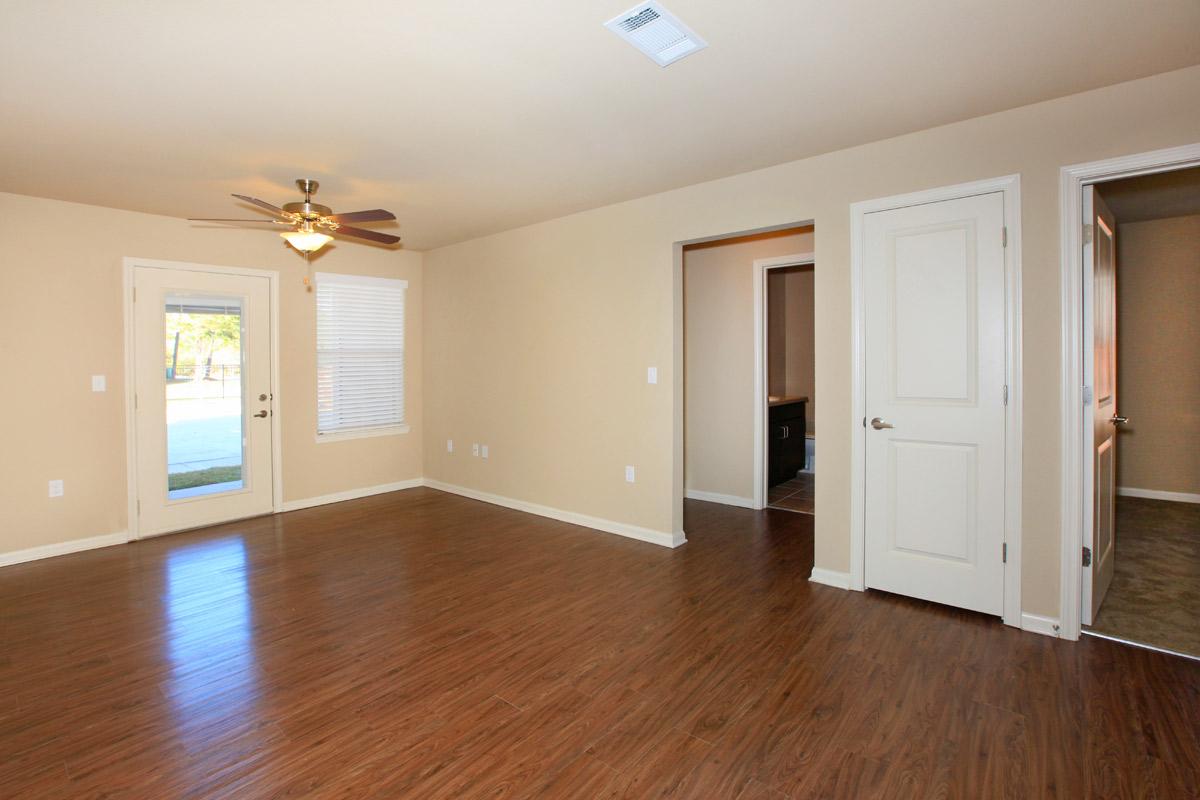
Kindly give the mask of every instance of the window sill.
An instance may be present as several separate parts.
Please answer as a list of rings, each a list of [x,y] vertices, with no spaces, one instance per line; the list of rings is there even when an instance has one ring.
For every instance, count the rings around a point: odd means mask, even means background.
[[[410,426],[405,424],[371,428],[316,434],[315,439],[317,444],[357,439],[406,434],[410,431]]]

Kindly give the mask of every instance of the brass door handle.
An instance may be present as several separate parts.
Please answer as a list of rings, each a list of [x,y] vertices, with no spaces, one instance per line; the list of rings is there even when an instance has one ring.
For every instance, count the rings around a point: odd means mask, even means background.
[[[1116,425],[1123,425],[1128,423],[1129,419],[1126,417],[1114,414],[1109,420],[1111,424]]]
[[[254,417],[259,418],[266,418],[269,412],[265,410],[261,410],[261,411],[253,415]]]

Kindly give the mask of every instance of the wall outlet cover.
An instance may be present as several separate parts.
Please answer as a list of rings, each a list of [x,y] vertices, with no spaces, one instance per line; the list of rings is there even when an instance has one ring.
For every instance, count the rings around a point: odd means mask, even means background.
[[[93,375],[91,378],[91,387],[93,392],[106,392],[106,375]]]
[[[447,439],[446,444],[446,450],[448,453],[452,453],[454,449],[454,443],[452,439]]]
[[[480,445],[477,443],[472,443],[472,456],[480,456]]]
[[[647,384],[657,384],[658,380],[658,373],[656,367],[647,367]]]

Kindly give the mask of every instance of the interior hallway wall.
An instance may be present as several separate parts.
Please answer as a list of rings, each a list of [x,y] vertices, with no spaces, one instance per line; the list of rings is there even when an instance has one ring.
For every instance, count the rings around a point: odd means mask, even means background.
[[[813,230],[807,227],[803,232],[782,232],[694,246],[684,249],[685,384],[685,469],[686,489],[735,497],[751,503],[753,495],[754,395],[753,262],[757,259],[812,252]]]
[[[345,242],[329,245],[313,262],[313,270],[401,278],[409,281],[406,327],[406,411],[411,430],[408,434],[316,443],[315,299],[302,285],[306,264],[274,231],[191,225],[180,219],[17,195],[0,193],[2,295],[0,299],[0,418],[6,421],[4,456],[0,461],[0,554],[127,531],[126,449],[122,258],[126,256],[279,271],[282,465],[285,502],[401,481],[422,476],[422,254]],[[64,479],[64,497],[48,498],[47,481]],[[107,392],[92,393],[90,375],[106,375]]]
[[[821,469],[816,487],[815,563],[835,573],[849,571],[851,430],[856,422],[850,400],[852,349],[849,208],[852,202],[1011,174],[1021,175],[1023,356],[1022,607],[1027,613],[1058,616],[1061,539],[1061,323],[1059,174],[1062,166],[1200,142],[1200,67],[1193,67],[690,186],[444,247],[426,253],[426,476],[454,484],[672,534],[684,527],[683,320],[677,244],[812,219],[820,235],[815,244],[816,374],[821,393],[816,422],[821,438]],[[490,461],[444,452],[447,437],[495,444]],[[637,465],[637,483],[625,482],[624,465]],[[658,385],[646,384],[646,367],[658,366]]]
[[[1200,495],[1200,280],[1200,215],[1194,215],[1117,225],[1118,400],[1118,412],[1132,421],[1118,433],[1117,482],[1122,487]]]

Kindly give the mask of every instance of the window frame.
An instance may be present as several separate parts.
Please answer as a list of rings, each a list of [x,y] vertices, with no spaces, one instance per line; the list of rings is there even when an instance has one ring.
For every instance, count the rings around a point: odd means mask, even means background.
[[[400,393],[404,411],[401,423],[323,432],[319,428],[320,423],[319,400],[315,399],[319,406],[315,410],[315,442],[319,444],[340,441],[406,434],[412,430],[407,420],[408,410],[407,396],[408,350],[408,280],[341,273],[316,272],[313,279],[314,295],[320,292],[322,283],[362,286],[376,286],[398,289],[402,292],[402,307],[404,316],[402,353],[401,388]],[[314,299],[314,391],[320,361],[319,336],[319,319]]]

